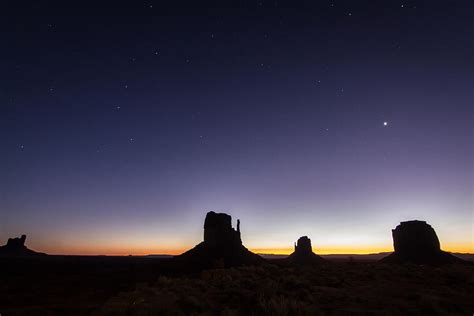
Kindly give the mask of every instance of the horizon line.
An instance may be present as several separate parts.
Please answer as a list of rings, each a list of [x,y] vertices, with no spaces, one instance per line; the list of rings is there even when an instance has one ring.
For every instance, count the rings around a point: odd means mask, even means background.
[[[138,251],[129,251],[131,252],[123,251],[106,251],[102,252],[84,251],[73,251],[68,253],[52,251],[44,252],[38,249],[33,249],[36,251],[45,253],[49,255],[64,256],[138,256],[177,256],[191,249],[192,248],[181,249],[166,251],[148,251],[144,252]],[[326,250],[313,247],[313,252],[319,255],[373,255],[385,253],[390,253],[394,252],[393,247],[389,248],[379,248],[369,249],[365,248],[358,251],[356,249],[332,248]],[[247,248],[251,251],[260,255],[289,255],[294,252],[294,248]],[[451,253],[470,254],[474,254],[474,249],[466,248],[457,248],[453,249],[445,248],[443,250]]]

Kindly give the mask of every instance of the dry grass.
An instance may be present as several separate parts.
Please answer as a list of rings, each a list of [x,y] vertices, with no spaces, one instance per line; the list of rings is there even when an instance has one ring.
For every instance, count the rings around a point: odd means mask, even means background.
[[[470,315],[474,312],[473,266],[455,265],[440,267],[418,266],[412,265],[398,266],[378,264],[347,263],[308,267],[281,267],[274,265],[208,270],[195,277],[160,277],[153,285],[137,284],[135,291],[122,293],[110,299],[94,313],[98,315],[316,315],[350,314],[437,315],[453,314]]]

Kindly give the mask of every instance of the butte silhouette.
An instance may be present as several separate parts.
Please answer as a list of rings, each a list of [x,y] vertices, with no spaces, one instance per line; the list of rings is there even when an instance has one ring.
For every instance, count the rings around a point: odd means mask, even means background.
[[[216,213],[211,211],[206,214],[204,225],[204,241],[197,245],[193,248],[182,254],[173,258],[173,261],[179,266],[183,266],[194,269],[211,268],[220,268],[244,265],[252,265],[260,263],[264,261],[264,259],[250,251],[242,245],[240,230],[240,220],[237,221],[237,231],[232,226],[232,219],[230,215],[223,213]]]
[[[9,238],[6,245],[0,247],[0,256],[15,257],[32,256],[43,256],[47,254],[36,252],[34,251],[29,249],[25,246],[26,236],[27,235],[22,235],[21,237],[17,238]]]
[[[381,262],[388,263],[404,263],[427,264],[440,264],[460,262],[465,262],[461,259],[456,257],[451,254],[440,249],[440,243],[435,231],[431,226],[424,221],[414,220],[402,222],[396,228],[392,230],[394,253],[380,260]]]
[[[295,245],[294,251],[286,260],[287,263],[300,265],[319,264],[324,263],[327,261],[321,257],[317,255],[312,251],[311,240],[306,236],[302,236],[304,237],[300,237]]]

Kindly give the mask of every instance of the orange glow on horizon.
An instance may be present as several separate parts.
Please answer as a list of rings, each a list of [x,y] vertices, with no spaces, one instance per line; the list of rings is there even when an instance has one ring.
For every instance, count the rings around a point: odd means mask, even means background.
[[[173,249],[167,248],[155,249],[157,248],[124,249],[112,249],[104,247],[92,249],[88,249],[79,247],[72,249],[35,249],[38,251],[54,255],[96,255],[119,256],[126,256],[130,255],[139,256],[144,256],[152,254],[165,255],[179,255],[192,248],[192,247]],[[358,247],[328,246],[330,247],[313,248],[313,251],[318,254],[326,255],[331,254],[370,254],[393,251],[393,247],[386,247],[382,246],[378,247]],[[292,253],[294,249],[288,247],[286,248],[248,248],[253,252],[263,254],[288,255]],[[444,250],[449,252],[466,253],[474,253],[474,249],[473,245],[459,244],[454,244],[452,245],[446,245],[446,247],[440,247]]]
[[[182,248],[177,249],[163,248],[164,249],[148,248],[144,248],[124,249],[108,248],[104,247],[98,248],[93,248],[93,249],[84,247],[84,248],[77,247],[72,249],[53,249],[47,250],[35,249],[35,251],[44,252],[48,254],[55,255],[75,255],[94,256],[98,255],[113,256],[127,256],[131,255],[136,256],[159,255],[178,255],[190,249],[191,248],[181,249]]]
[[[313,252],[324,255],[333,254],[370,254],[386,252],[393,252],[393,246],[385,246],[373,247],[367,246],[357,247],[329,246],[330,247],[313,248]],[[448,252],[461,253],[474,253],[474,245],[464,244],[446,244],[446,246],[441,245],[441,249]],[[250,250],[256,253],[267,254],[290,255],[294,250],[294,248],[252,248]]]
[[[318,249],[313,248],[313,252],[324,255],[331,254],[370,254],[384,252],[392,252],[394,248],[361,248],[333,247],[329,247],[327,248],[316,248]],[[254,249],[249,249],[255,253],[266,254],[287,255],[291,254],[294,250],[293,248],[258,248]]]

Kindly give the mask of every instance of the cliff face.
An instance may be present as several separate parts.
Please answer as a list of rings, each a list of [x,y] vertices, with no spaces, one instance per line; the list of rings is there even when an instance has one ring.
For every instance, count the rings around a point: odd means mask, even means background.
[[[303,254],[312,253],[312,249],[311,240],[306,236],[302,236],[304,237],[300,237],[295,245],[295,253],[299,253]]]
[[[403,222],[394,229],[392,231],[393,241],[395,252],[410,256],[419,252],[434,253],[441,251],[439,240],[434,230],[430,225],[423,221],[414,220],[412,221]]]
[[[25,247],[26,235],[21,235],[21,237],[17,238],[9,238],[7,242],[6,247],[13,249],[23,249],[21,248]]]
[[[264,259],[250,251],[242,245],[240,230],[240,220],[237,221],[237,230],[232,227],[232,219],[230,215],[223,213],[207,212],[204,224],[204,241],[197,245],[192,249],[174,258],[175,264],[186,269],[196,270],[215,267],[227,267],[262,263]]]
[[[242,243],[240,233],[240,221],[238,220],[237,230],[233,229],[231,224],[232,219],[230,215],[223,213],[208,212],[206,216],[204,224],[204,243],[210,247],[234,246],[235,247],[243,244]]]
[[[432,227],[424,221],[413,220],[411,221],[401,222],[396,228],[392,230],[393,243],[395,252],[382,260],[382,262],[395,263],[410,262],[420,264],[435,264],[455,262],[462,260],[440,249],[440,243],[436,233]]]
[[[326,260],[319,256],[315,254],[312,250],[311,240],[306,236],[302,236],[304,237],[300,237],[295,245],[295,250],[287,259],[288,262],[294,264],[318,264],[326,262]]]

